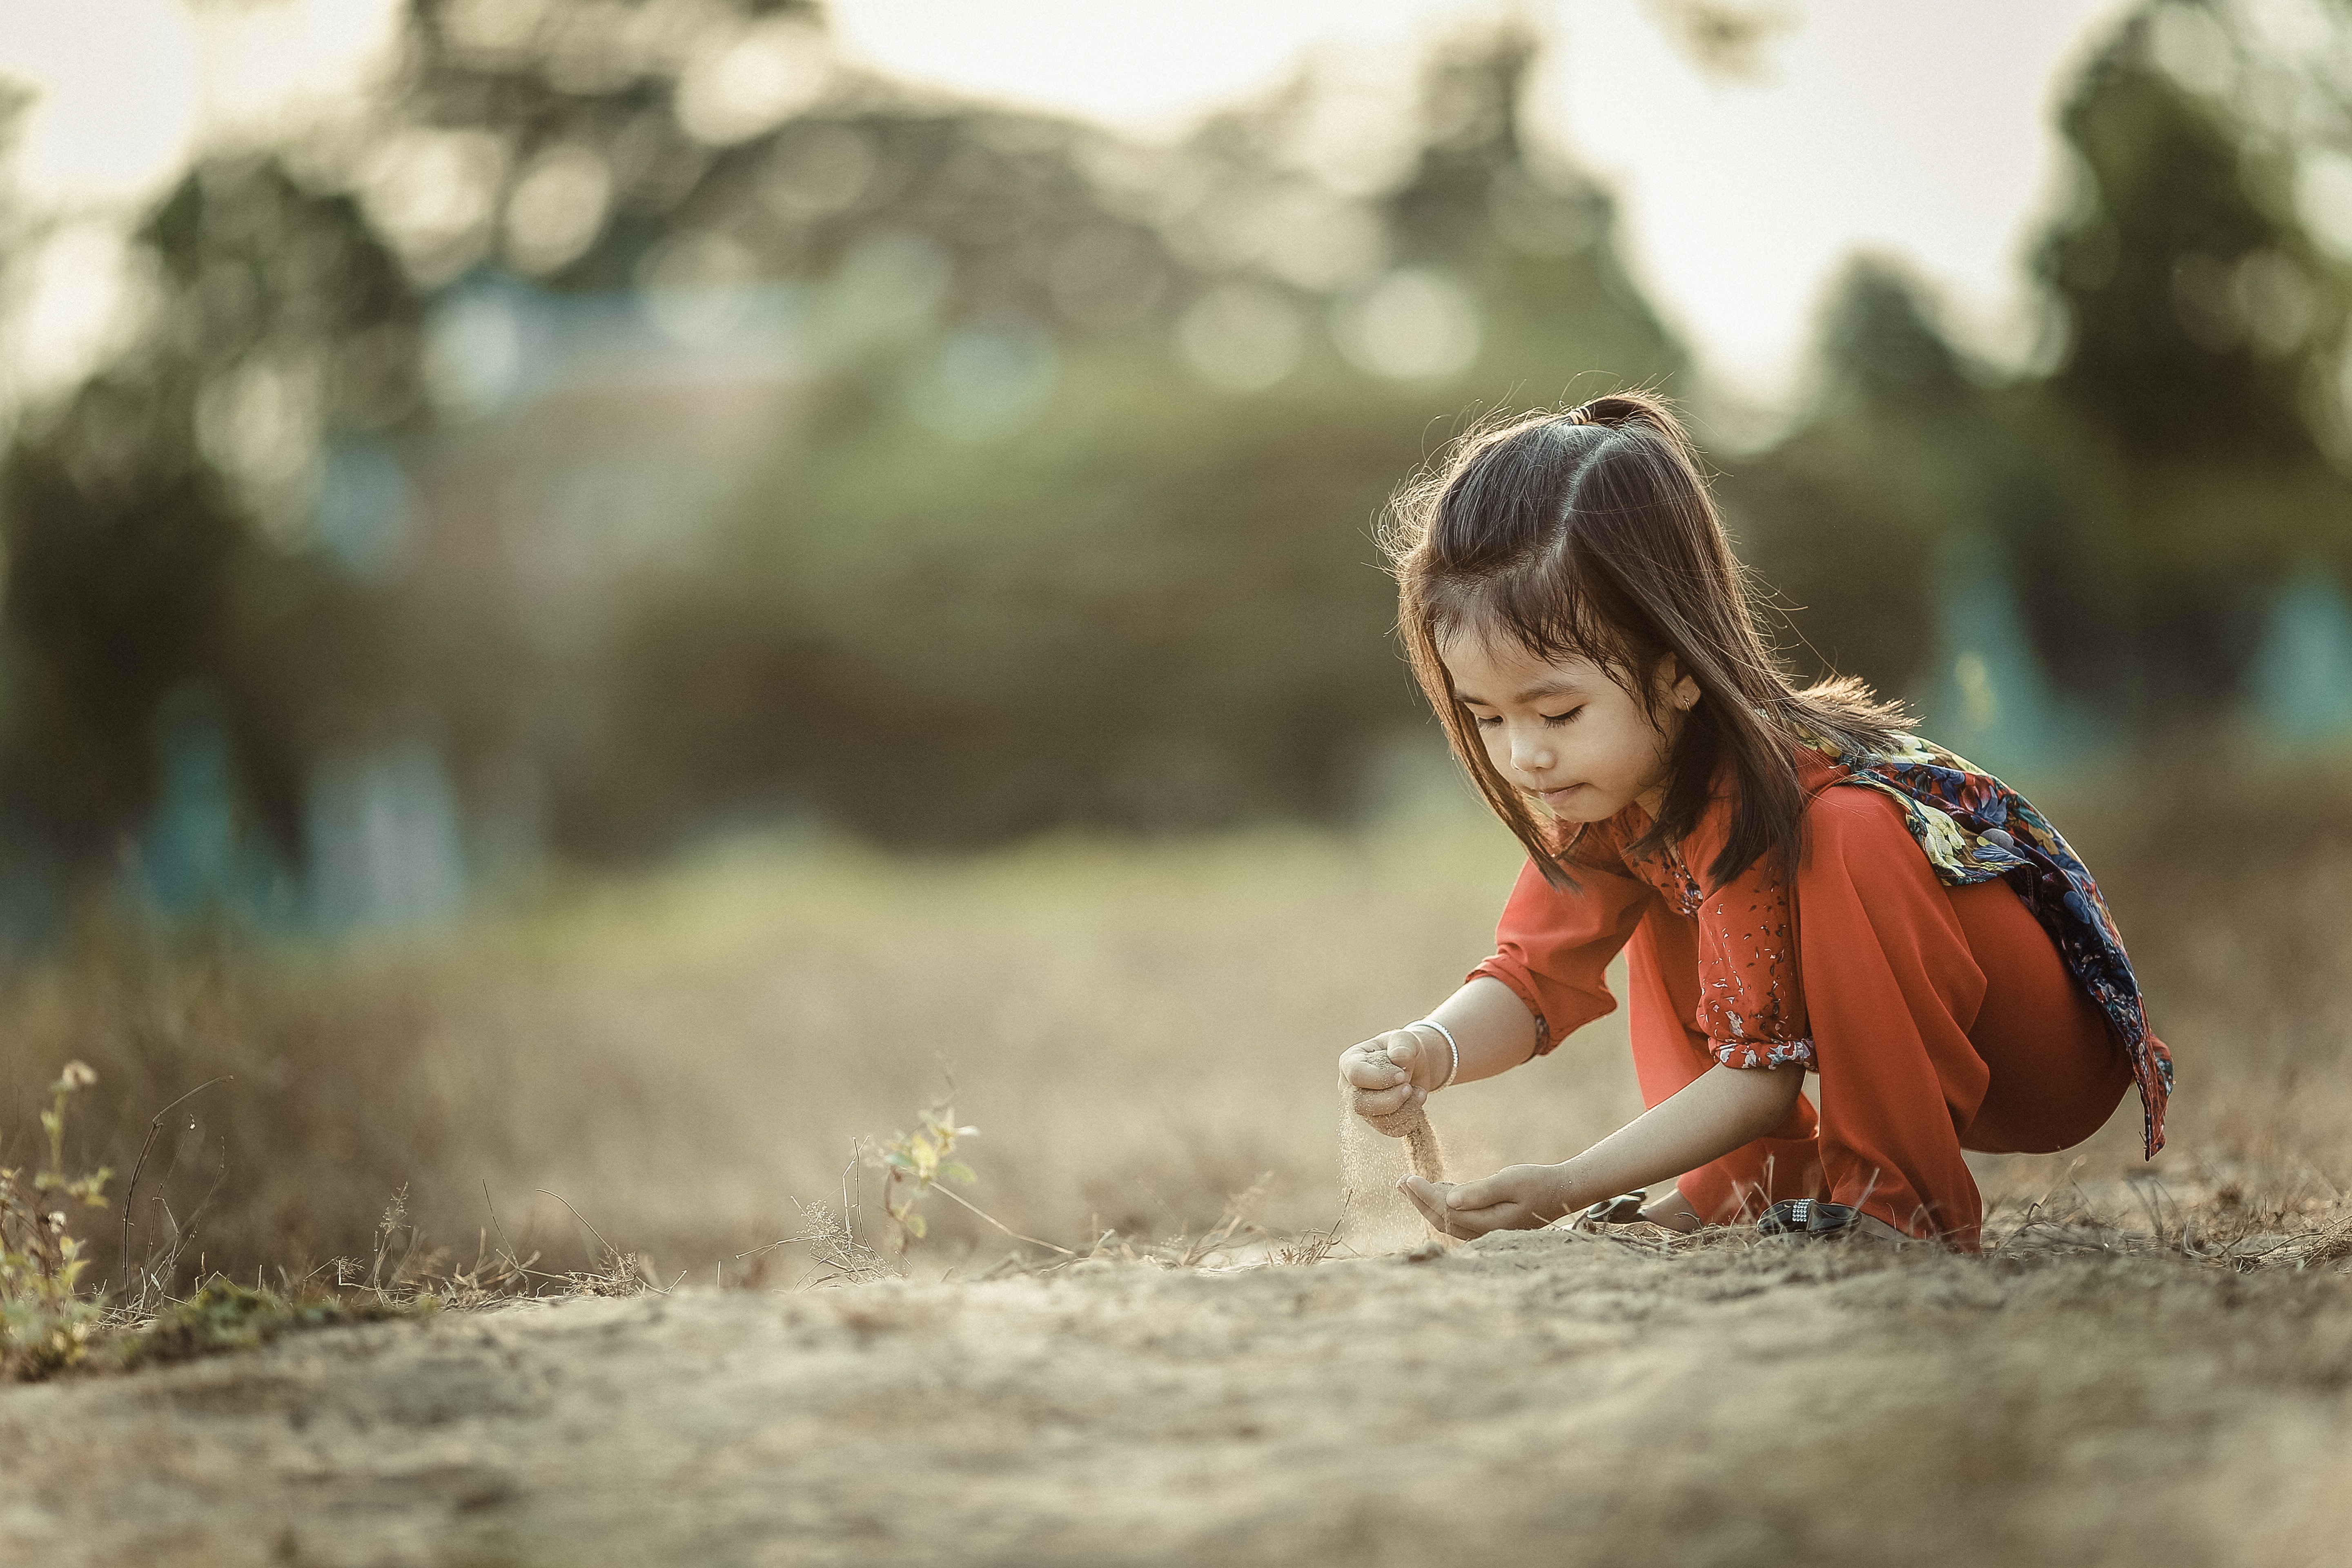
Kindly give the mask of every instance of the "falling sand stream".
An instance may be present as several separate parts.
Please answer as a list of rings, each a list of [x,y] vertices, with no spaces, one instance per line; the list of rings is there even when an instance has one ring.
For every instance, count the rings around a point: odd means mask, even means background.
[[[1434,1184],[1446,1180],[1443,1148],[1423,1105],[1402,1113],[1407,1120],[1401,1139],[1381,1133],[1351,1110],[1349,1087],[1343,1081],[1339,1084],[1340,1108],[1339,1150],[1342,1205],[1360,1249],[1375,1252],[1420,1240],[1427,1232],[1417,1211],[1396,1191],[1396,1161],[1391,1152],[1398,1141],[1403,1143],[1411,1173]]]

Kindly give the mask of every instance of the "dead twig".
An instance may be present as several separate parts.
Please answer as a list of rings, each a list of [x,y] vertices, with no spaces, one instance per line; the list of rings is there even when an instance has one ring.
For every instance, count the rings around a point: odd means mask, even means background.
[[[155,1113],[131,1174],[123,1197],[123,1216],[121,1233],[121,1275],[127,1279],[131,1272],[129,1235],[131,1222],[131,1206],[143,1166],[163,1121],[173,1110],[208,1089],[221,1083],[233,1080],[234,1075],[219,1075],[182,1094]]]
[[[563,1205],[599,1243],[609,1258],[618,1260],[622,1256],[567,1199],[547,1189],[533,1189],[536,1193],[552,1197]]]
[[[935,1185],[929,1190],[950,1199],[1013,1238],[1027,1244],[1041,1247],[1067,1258],[1076,1258],[1077,1253],[1055,1244],[1019,1233],[962,1198],[943,1185]]]
[[[2300,1260],[2305,1267],[2331,1264],[2352,1254],[2352,1215],[2346,1215],[2321,1231],[2301,1248]]]

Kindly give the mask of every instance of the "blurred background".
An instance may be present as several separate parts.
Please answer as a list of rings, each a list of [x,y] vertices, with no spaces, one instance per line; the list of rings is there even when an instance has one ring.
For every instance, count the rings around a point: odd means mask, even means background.
[[[2010,0],[1899,16],[1853,0],[1082,5],[1065,0],[95,0],[0,19],[0,1003],[3,1129],[69,1054],[100,1067],[90,1151],[126,1169],[157,1107],[217,1071],[131,1206],[143,1247],[209,1195],[215,1262],[295,1261],[356,1247],[404,1184],[445,1232],[473,1235],[483,1185],[554,1184],[637,1245],[702,1263],[831,1186],[854,1137],[904,1123],[951,1069],[1004,1205],[1051,1234],[1194,1224],[1266,1169],[1277,1219],[1330,1217],[1330,1057],[1434,998],[1477,956],[1515,857],[1468,803],[1401,664],[1371,531],[1387,492],[1477,415],[1650,385],[1686,408],[1796,664],[1853,672],[1915,703],[1930,735],[2050,799],[2152,932],[2158,1017],[2261,1018],[2290,1075],[2335,1041],[2352,681],[2352,6],[2342,0]],[[1560,1158],[1634,1103],[1606,1038],[1547,1089],[1462,1102],[1472,1158]]]

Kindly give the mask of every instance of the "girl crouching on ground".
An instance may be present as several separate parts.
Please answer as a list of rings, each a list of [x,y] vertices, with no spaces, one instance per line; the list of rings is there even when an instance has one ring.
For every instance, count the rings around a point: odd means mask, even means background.
[[[1426,1018],[1349,1048],[1339,1064],[1358,1113],[1385,1132],[1404,1133],[1429,1093],[1520,1066],[1614,1006],[1603,968],[1627,950],[1633,1051],[1646,1113],[1564,1164],[1521,1164],[1455,1187],[1407,1177],[1403,1188],[1433,1226],[1457,1237],[1543,1224],[1596,1204],[1606,1217],[1633,1218],[1638,1202],[1608,1200],[1674,1181],[1637,1212],[1675,1228],[1759,1220],[1768,1231],[1843,1228],[1977,1247],[1982,1205],[1961,1151],[2054,1152],[2089,1137],[2136,1084],[2150,1156],[2159,1146],[2171,1071],[2097,886],[2058,833],[2018,795],[1958,758],[1902,731],[1903,715],[1850,679],[1798,689],[1757,630],[1741,576],[1684,432],[1659,402],[1628,394],[1476,434],[1399,501],[1392,548],[1408,652],[1460,760],[1531,857],[1500,918],[1496,952]]]

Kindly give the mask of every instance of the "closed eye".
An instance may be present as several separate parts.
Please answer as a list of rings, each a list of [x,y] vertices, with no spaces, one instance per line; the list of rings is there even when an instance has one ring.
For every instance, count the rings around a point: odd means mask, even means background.
[[[1539,718],[1548,725],[1560,725],[1575,721],[1585,710],[1583,704],[1566,712],[1555,715],[1538,714]],[[1473,723],[1481,728],[1497,727],[1504,721],[1501,715],[1484,713],[1467,710]]]

